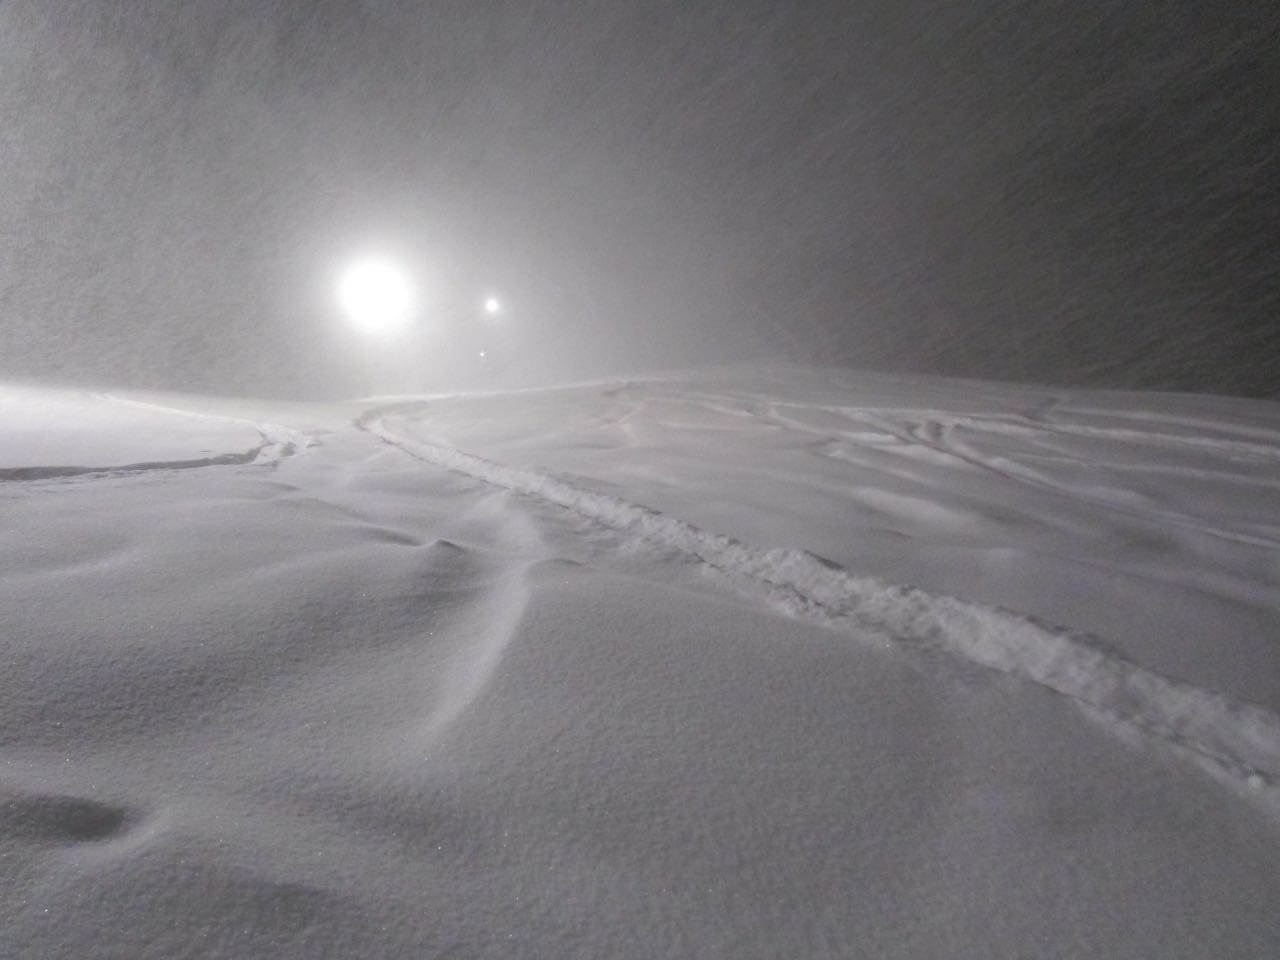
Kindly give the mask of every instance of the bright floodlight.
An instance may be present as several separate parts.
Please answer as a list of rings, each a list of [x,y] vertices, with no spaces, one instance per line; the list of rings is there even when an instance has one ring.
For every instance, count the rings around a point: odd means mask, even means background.
[[[393,335],[403,329],[410,321],[414,305],[413,285],[407,273],[386,261],[366,260],[355,263],[348,267],[341,277],[338,288],[339,303],[353,326],[366,333],[385,336]]]
[[[495,297],[491,296],[486,298],[483,305],[485,312],[491,315],[496,315],[501,311],[502,307],[501,302]]]

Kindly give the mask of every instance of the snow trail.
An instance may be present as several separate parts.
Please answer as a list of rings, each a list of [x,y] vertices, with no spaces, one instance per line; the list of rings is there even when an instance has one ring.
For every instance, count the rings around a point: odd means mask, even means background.
[[[245,462],[253,463],[277,461],[289,457],[306,446],[299,432],[278,424],[243,417],[215,414],[109,394],[102,394],[103,399],[118,404],[209,421],[249,426],[258,432],[263,442],[251,452],[255,455]]]
[[[96,396],[107,403],[201,420],[247,426],[258,433],[259,443],[244,450],[223,452],[200,457],[107,464],[28,465],[17,467],[0,467],[0,483],[18,483],[86,477],[119,477],[157,471],[177,471],[219,466],[232,466],[275,463],[292,455],[303,446],[295,432],[279,425],[244,418],[213,414],[103,393]]]
[[[722,413],[758,418],[825,439],[858,440],[850,431],[830,428],[819,429],[799,418],[782,413],[783,408],[825,413],[846,419],[852,425],[868,426],[905,444],[926,448],[962,464],[988,471],[1004,479],[1105,508],[1136,519],[1172,524],[1197,533],[1270,550],[1280,548],[1280,541],[1259,531],[1234,529],[1208,523],[1176,511],[1149,507],[1139,511],[1119,500],[1063,482],[1012,457],[986,455],[963,440],[959,433],[966,429],[974,433],[1035,440],[1051,436],[1113,441],[1224,457],[1231,460],[1254,463],[1280,463],[1280,444],[1085,425],[1031,418],[1012,413],[960,414],[940,410],[795,403],[773,399],[762,401],[739,397],[747,406],[744,410],[725,404],[722,399],[692,393],[688,396]],[[1152,422],[1195,426],[1198,422],[1150,416]],[[1267,431],[1255,430],[1250,433],[1262,440],[1275,436]]]
[[[123,476],[154,471],[195,469],[213,466],[230,466],[256,463],[271,444],[265,442],[240,453],[228,453],[202,458],[184,460],[141,462],[110,466],[34,466],[11,468],[0,468],[0,482],[29,482],[43,480],[71,478],[83,476],[101,476],[106,477]]]
[[[791,612],[864,633],[869,628],[901,643],[945,652],[1043,686],[1071,699],[1092,715],[1165,742],[1229,785],[1240,788],[1274,815],[1280,815],[1280,716],[1258,705],[1157,674],[1108,649],[1104,641],[1006,609],[887,583],[854,573],[805,551],[786,548],[762,548],[707,530],[634,502],[585,490],[556,476],[497,463],[456,449],[406,437],[388,425],[387,418],[422,410],[420,402],[371,409],[355,425],[422,461],[548,501],[627,534],[677,550],[738,581],[759,586]]]

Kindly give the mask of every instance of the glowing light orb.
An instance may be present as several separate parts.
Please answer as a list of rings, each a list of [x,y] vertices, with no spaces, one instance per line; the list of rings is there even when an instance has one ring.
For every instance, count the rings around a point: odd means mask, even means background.
[[[364,260],[352,264],[343,272],[338,285],[338,301],[352,326],[366,333],[381,336],[391,336],[403,330],[412,319],[415,303],[415,296],[412,281],[406,272],[388,262],[376,260]]]
[[[502,308],[502,303],[495,297],[491,296],[486,298],[483,304],[484,311],[490,315],[495,315],[501,312]]]

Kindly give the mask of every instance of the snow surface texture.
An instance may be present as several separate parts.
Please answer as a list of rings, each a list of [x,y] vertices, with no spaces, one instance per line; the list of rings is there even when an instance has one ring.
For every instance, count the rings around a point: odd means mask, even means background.
[[[1052,391],[964,382],[781,369],[757,374],[723,372],[482,396],[413,398],[321,407],[3,388],[0,392],[0,886],[0,955],[20,957],[1280,956],[1280,423],[1275,405],[1200,397]]]

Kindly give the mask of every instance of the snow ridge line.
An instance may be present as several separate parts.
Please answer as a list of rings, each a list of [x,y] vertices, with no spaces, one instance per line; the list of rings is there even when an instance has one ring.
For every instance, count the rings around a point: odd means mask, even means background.
[[[263,462],[272,463],[294,454],[298,448],[295,434],[287,428],[241,418],[203,413],[99,392],[97,397],[108,402],[188,417],[250,426],[258,433],[260,442],[251,448],[196,458],[161,461],[148,461],[111,465],[38,465],[0,469],[0,483],[21,483],[82,477],[120,477],[149,472],[186,470],[217,466],[238,466]]]
[[[548,501],[623,532],[684,552],[731,576],[748,579],[792,600],[792,606],[815,612],[836,626],[841,622],[882,633],[903,643],[942,651],[1054,690],[1098,715],[1167,742],[1216,775],[1252,788],[1251,795],[1280,811],[1280,716],[1262,707],[1154,673],[1105,648],[1103,641],[1007,609],[929,593],[916,587],[890,585],[852,572],[803,550],[784,548],[761,549],[632,502],[588,491],[538,471],[503,465],[448,447],[402,437],[390,429],[382,418],[408,409],[407,405],[370,411],[355,424],[422,461]]]
[[[209,421],[246,425],[257,431],[262,442],[256,447],[242,455],[224,455],[229,456],[246,456],[247,460],[226,460],[220,457],[211,458],[202,464],[193,463],[193,465],[212,465],[224,463],[254,463],[260,460],[278,461],[293,455],[302,445],[296,432],[280,425],[233,416],[200,412],[153,402],[118,396],[108,393],[101,393],[102,398],[113,403]]]
[[[116,477],[155,471],[171,471],[193,469],[215,466],[234,466],[254,463],[271,444],[264,436],[263,443],[243,452],[222,454],[210,457],[186,460],[141,462],[110,466],[35,466],[0,469],[0,482],[26,482],[63,479],[85,476]]]

